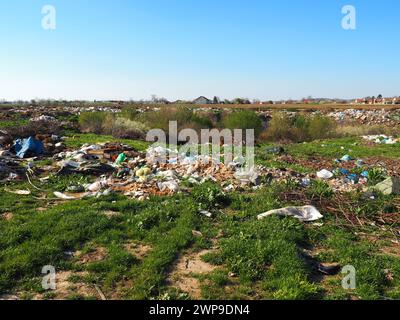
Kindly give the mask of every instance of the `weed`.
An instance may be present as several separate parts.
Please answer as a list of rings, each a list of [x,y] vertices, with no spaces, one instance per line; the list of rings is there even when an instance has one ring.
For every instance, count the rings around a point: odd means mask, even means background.
[[[205,183],[194,187],[192,191],[192,195],[198,205],[199,209],[212,209],[218,206],[227,204],[229,199],[219,186],[213,183]]]

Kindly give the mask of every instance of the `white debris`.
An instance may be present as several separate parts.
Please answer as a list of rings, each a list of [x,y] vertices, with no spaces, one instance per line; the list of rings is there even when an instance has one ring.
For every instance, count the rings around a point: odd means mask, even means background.
[[[204,210],[200,210],[202,211],[199,211],[199,213],[209,218],[213,217],[212,216],[212,213],[208,211]]]
[[[56,118],[51,116],[43,115],[40,116],[35,118],[31,118],[30,121],[33,122],[43,121],[48,122],[52,122],[56,121]]]
[[[13,190],[5,189],[6,192],[7,190],[7,192],[19,195],[30,195],[31,193],[31,191],[29,190]]]
[[[323,179],[329,179],[333,177],[333,173],[325,169],[322,170],[318,172],[317,173],[317,177]]]
[[[272,210],[257,216],[258,220],[260,220],[271,215],[290,216],[292,216],[298,219],[303,222],[308,222],[317,220],[322,218],[323,217],[319,211],[313,206],[305,206],[301,207],[289,207],[278,209]]]
[[[62,192],[55,192],[53,193],[56,197],[62,199],[66,200],[70,200],[79,199],[78,197],[73,196],[61,193]]]
[[[394,137],[381,134],[382,135],[369,135],[363,136],[361,137],[365,140],[371,141],[377,144],[395,144],[400,141],[400,139],[395,139]]]
[[[161,182],[157,183],[157,185],[160,190],[160,191],[164,191],[168,189],[169,190],[173,192],[175,192],[179,191],[179,187],[177,182],[175,181],[167,181],[165,182]]]

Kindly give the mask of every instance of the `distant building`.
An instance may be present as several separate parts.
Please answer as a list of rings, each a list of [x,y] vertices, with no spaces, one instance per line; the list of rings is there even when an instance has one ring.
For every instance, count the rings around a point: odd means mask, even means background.
[[[358,98],[360,99],[355,99],[355,104],[366,104],[366,99],[364,98]]]
[[[208,104],[212,104],[213,102],[213,101],[203,96],[198,97],[197,99],[193,100],[193,103],[196,104],[204,105]]]
[[[382,105],[400,104],[400,98],[392,97],[380,98],[369,97],[365,98],[355,99],[354,102],[356,104],[361,104],[376,105],[374,104],[380,105],[384,104]]]
[[[400,97],[395,97],[391,98],[385,98],[383,99],[383,103],[386,105],[391,105],[389,104],[395,105],[400,104]]]

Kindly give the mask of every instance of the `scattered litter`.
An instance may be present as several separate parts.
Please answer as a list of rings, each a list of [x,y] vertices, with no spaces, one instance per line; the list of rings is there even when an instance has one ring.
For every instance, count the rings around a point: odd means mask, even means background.
[[[161,192],[162,191],[169,190],[173,192],[177,192],[179,189],[178,183],[175,181],[166,181],[168,182],[163,182],[157,183],[157,185]]]
[[[321,227],[325,224],[323,223],[314,223],[312,225],[317,227]]]
[[[250,183],[254,185],[258,185],[260,181],[259,178],[260,178],[260,174],[255,169],[243,170],[245,169],[241,169],[237,171],[236,171],[234,175],[236,179],[237,179],[243,183],[247,184]]]
[[[199,211],[199,213],[209,218],[213,217],[212,216],[212,213],[208,211],[204,210],[200,210],[202,211]]]
[[[317,177],[323,179],[329,179],[333,177],[333,173],[325,169],[322,170],[318,172],[317,173]]]
[[[399,195],[400,193],[400,178],[388,177],[390,178],[388,178],[382,182],[375,185],[372,189],[382,192],[385,195],[392,195],[390,194]]]
[[[301,185],[304,187],[306,187],[310,185],[311,184],[311,180],[308,178],[302,178],[301,181]]]
[[[400,142],[400,138],[396,139],[395,138],[391,136],[387,136],[382,134],[383,135],[372,135],[362,136],[363,139],[369,141],[373,142],[377,144],[395,144],[399,142]]]
[[[200,231],[194,230],[192,230],[192,235],[198,237],[202,237],[203,235]]]
[[[351,159],[350,155],[345,155],[339,160],[346,162],[350,161]]]
[[[44,147],[43,142],[37,140],[33,137],[30,137],[26,139],[17,139],[14,143],[12,149],[19,158],[25,158],[31,156],[35,156],[40,155],[44,153]]]
[[[266,148],[265,152],[268,154],[272,154],[279,155],[284,153],[285,151],[283,147],[279,146],[277,147],[272,147]]]
[[[317,267],[318,271],[323,274],[328,275],[333,275],[337,274],[340,270],[340,264],[336,263],[319,263]]]
[[[83,198],[83,196],[71,195],[59,192],[58,193],[57,191],[53,193],[57,198],[65,200],[75,200]]]
[[[37,121],[52,122],[57,121],[55,117],[44,115],[43,115],[33,118],[30,119],[31,122],[39,122]]]
[[[97,284],[94,285],[94,286],[99,295],[102,301],[103,300],[107,300],[104,294],[101,290]]]
[[[265,213],[261,214],[257,216],[258,220],[260,220],[268,216],[273,215],[288,216],[292,216],[298,219],[303,222],[309,222],[317,220],[323,218],[323,217],[319,211],[313,206],[304,206],[302,207],[288,207],[279,209],[271,210]]]
[[[120,153],[115,162],[116,164],[120,164],[124,162],[126,159],[126,155],[124,153]]]
[[[7,192],[19,195],[30,195],[31,193],[31,191],[29,190],[10,190],[6,188],[4,190]]]

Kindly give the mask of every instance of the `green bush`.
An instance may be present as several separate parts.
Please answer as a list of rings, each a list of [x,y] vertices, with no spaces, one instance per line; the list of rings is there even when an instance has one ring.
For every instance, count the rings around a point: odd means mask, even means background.
[[[79,123],[82,132],[99,134],[112,135],[117,138],[130,139],[139,139],[144,138],[147,127],[139,121],[131,120],[135,117],[131,111],[124,111],[120,114],[116,114],[104,112],[84,112],[79,117]]]
[[[84,112],[80,114],[79,119],[79,124],[82,132],[91,133],[101,134],[103,131],[103,125],[106,119],[108,114],[105,112]]]
[[[117,116],[115,119],[110,132],[107,134],[112,134],[114,137],[126,139],[140,139],[145,137],[145,132],[147,131],[147,127],[142,123],[137,121],[129,120],[129,119]]]
[[[141,115],[140,120],[145,123],[148,127],[157,129],[161,129],[167,132],[169,131],[169,121],[177,121],[178,130],[189,128],[196,130],[211,128],[213,125],[212,121],[204,115],[194,113],[192,110],[184,106],[178,106],[180,107],[172,108],[174,107],[163,108],[157,111],[148,112]]]
[[[276,112],[273,115],[271,120],[268,125],[268,129],[263,133],[262,138],[264,140],[273,141],[288,140],[292,140],[292,121],[286,113]]]
[[[333,120],[325,116],[317,115],[310,117],[301,114],[292,116],[282,112],[275,112],[266,131],[262,136],[262,140],[273,141],[281,141],[302,142],[328,138],[334,136],[336,125]]]
[[[258,115],[254,112],[250,111],[239,111],[228,114],[223,120],[223,125],[227,128],[232,130],[237,129],[254,129],[255,133],[255,137],[259,136],[263,129],[262,122]]]
[[[132,107],[124,107],[119,115],[121,117],[130,120],[136,120],[136,119],[140,113],[139,112],[136,108]]]
[[[200,129],[206,129],[211,128],[213,127],[213,123],[212,123],[211,119],[208,118],[199,114],[194,114],[191,120],[192,120],[192,122],[200,127]]]
[[[308,131],[309,139],[312,140],[323,139],[327,138],[332,137],[333,134],[335,130],[336,126],[333,120],[332,119],[325,116],[320,115],[316,115],[310,119],[308,126]]]

